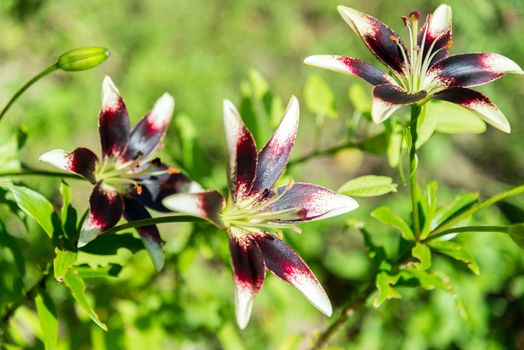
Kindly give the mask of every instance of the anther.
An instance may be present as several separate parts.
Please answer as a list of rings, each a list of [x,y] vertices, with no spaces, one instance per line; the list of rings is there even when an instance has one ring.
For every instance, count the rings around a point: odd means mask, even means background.
[[[135,183],[134,186],[137,194],[140,195],[142,194],[142,191],[143,189],[141,185]]]
[[[409,18],[412,20],[414,20],[418,21],[420,18],[420,13],[418,11],[414,11],[409,14]]]
[[[180,173],[180,169],[173,167],[169,167],[168,171],[167,169],[168,174],[178,174]]]
[[[398,43],[399,41],[399,40],[396,36],[392,35],[390,36],[390,40],[391,40]]]
[[[449,49],[453,44],[453,40],[451,39],[450,38],[444,47],[445,49]]]

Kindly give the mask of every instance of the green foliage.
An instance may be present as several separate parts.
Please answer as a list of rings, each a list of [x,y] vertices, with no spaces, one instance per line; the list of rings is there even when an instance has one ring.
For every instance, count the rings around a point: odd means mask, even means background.
[[[304,92],[304,101],[308,109],[314,114],[332,118],[337,117],[337,113],[334,107],[334,95],[329,86],[320,76],[315,74],[316,75],[309,75],[305,83]]]
[[[390,226],[398,230],[401,234],[404,239],[411,241],[415,239],[414,233],[408,224],[399,216],[394,214],[392,210],[388,207],[381,207],[374,210],[371,214],[372,217],[378,220],[382,223],[386,225]]]
[[[361,197],[369,197],[380,196],[389,193],[397,191],[397,184],[394,184],[392,178],[386,176],[366,175],[351,180],[347,182],[338,189],[338,192],[344,194],[352,196]]]
[[[47,294],[43,293],[44,294],[38,294],[35,298],[35,303],[42,333],[43,340],[46,350],[52,350],[57,347],[58,337],[58,324],[56,308],[53,301]]]

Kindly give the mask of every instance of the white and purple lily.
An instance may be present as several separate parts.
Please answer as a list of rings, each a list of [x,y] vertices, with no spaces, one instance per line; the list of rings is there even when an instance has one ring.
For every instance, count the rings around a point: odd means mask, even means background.
[[[227,144],[229,196],[227,201],[219,192],[213,191],[198,193],[175,194],[164,199],[163,203],[167,208],[206,219],[220,229],[228,232],[231,257],[236,285],[235,297],[237,323],[241,329],[246,327],[250,317],[254,299],[264,283],[266,270],[270,271],[302,292],[315,307],[328,316],[332,313],[331,303],[325,292],[305,262],[287,245],[271,231],[278,233],[280,229],[289,227],[297,231],[296,223],[322,219],[346,213],[359,207],[357,202],[348,196],[341,195],[323,187],[307,183],[290,183],[283,186],[273,187],[285,168],[295,141],[299,119],[299,106],[296,98],[292,97],[284,117],[272,138],[267,143],[259,153],[250,132],[245,126],[235,106],[229,101],[224,101],[224,124]]]
[[[162,201],[165,197],[174,193],[201,190],[200,186],[183,175],[176,169],[161,163],[158,158],[152,158],[152,154],[159,148],[171,120],[174,109],[174,98],[166,93],[159,98],[150,112],[131,130],[128,113],[123,99],[111,79],[105,76],[102,86],[102,107],[98,117],[100,138],[103,157],[101,162],[92,150],[82,147],[69,152],[59,149],[52,150],[42,155],[39,159],[60,169],[80,175],[94,185],[89,201],[90,205],[89,215],[84,222],[79,236],[78,247],[82,247],[105,231],[116,225],[122,216],[128,221],[133,221],[151,218],[145,206],[164,212],[169,210],[162,205]],[[157,270],[162,268],[164,260],[162,249],[163,242],[156,225],[137,228],[147,250],[150,255]]]
[[[470,53],[448,56],[448,51],[452,44],[452,16],[450,6],[442,4],[428,17],[419,31],[419,12],[413,12],[407,17],[402,18],[408,30],[410,43],[407,48],[394,30],[374,17],[345,6],[339,6],[338,10],[342,17],[364,42],[373,54],[390,69],[392,76],[356,58],[333,55],[317,55],[308,57],[304,60],[305,64],[327,69],[347,75],[353,75],[361,78],[374,86],[373,91],[372,120],[376,123],[380,123],[387,119],[403,105],[417,104],[421,105],[432,99],[447,101],[471,109],[489,124],[505,132],[510,133],[510,125],[504,115],[492,101],[482,94],[467,88],[486,84],[508,73],[524,74],[520,66],[507,57],[494,53]]]

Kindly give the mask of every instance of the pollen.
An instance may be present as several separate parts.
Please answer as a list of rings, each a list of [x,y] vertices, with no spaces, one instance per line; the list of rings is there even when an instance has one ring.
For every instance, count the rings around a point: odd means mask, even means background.
[[[137,194],[140,195],[142,194],[143,189],[141,185],[135,183],[134,186]]]
[[[174,167],[170,167],[167,172],[169,173],[167,174],[178,174],[180,173],[180,169]]]
[[[399,41],[399,40],[396,36],[392,35],[390,36],[390,40],[391,40],[398,43]]]
[[[445,49],[449,49],[453,44],[453,40],[451,39],[450,38],[444,47]]]

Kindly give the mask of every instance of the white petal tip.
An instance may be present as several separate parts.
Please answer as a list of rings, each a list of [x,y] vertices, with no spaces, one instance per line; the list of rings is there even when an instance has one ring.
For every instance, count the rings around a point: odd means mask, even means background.
[[[102,85],[102,91],[103,95],[102,99],[104,105],[111,105],[118,101],[120,95],[119,91],[112,80],[109,76],[105,76]]]
[[[153,122],[155,126],[160,127],[158,128],[164,127],[169,123],[172,117],[174,111],[175,103],[174,97],[167,93],[165,93],[156,101],[151,113],[150,117]]]
[[[100,231],[96,228],[88,228],[86,229],[82,228],[77,245],[78,249],[83,247],[89,243],[97,237]]]
[[[241,289],[237,289],[235,292],[235,303],[236,317],[237,323],[240,329],[245,329],[249,322],[252,311],[254,299],[254,295],[248,291]]]
[[[67,165],[67,158],[69,154],[65,151],[60,149],[56,149],[47,152],[41,155],[38,159],[43,162],[50,164],[61,169],[65,169]]]

